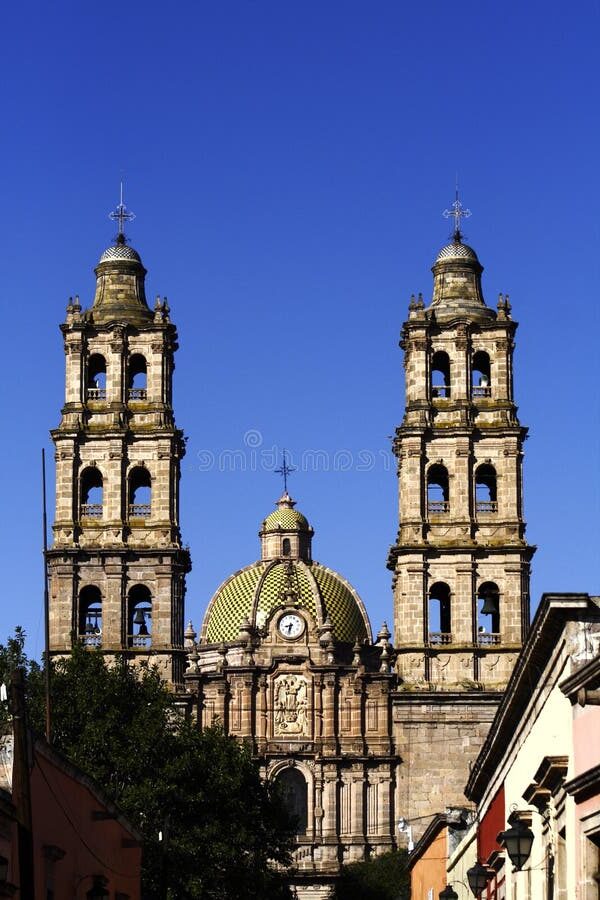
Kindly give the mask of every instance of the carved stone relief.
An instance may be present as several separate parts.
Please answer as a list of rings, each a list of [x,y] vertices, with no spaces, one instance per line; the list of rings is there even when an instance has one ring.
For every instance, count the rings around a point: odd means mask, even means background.
[[[307,679],[300,675],[287,673],[279,675],[274,681],[273,688],[274,695],[273,714],[273,732],[275,736],[308,735],[309,731],[308,706],[308,686]]]

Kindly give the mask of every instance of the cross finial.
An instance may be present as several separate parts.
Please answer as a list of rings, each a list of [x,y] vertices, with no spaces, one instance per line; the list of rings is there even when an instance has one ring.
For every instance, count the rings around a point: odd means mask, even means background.
[[[455,241],[460,241],[462,237],[461,226],[461,219],[471,217],[471,210],[463,208],[459,196],[458,179],[456,180],[455,199],[451,206],[451,209],[447,209],[442,213],[445,218],[454,218],[454,227],[452,236]]]
[[[283,459],[281,467],[277,469],[275,469],[275,473],[282,475],[284,482],[284,492],[287,493],[287,479],[290,474],[296,471],[296,467],[288,465],[286,455],[286,451],[284,448],[283,453]]]
[[[116,209],[109,214],[110,219],[118,222],[118,230],[117,241],[124,242],[125,240],[125,235],[124,230],[125,222],[135,220],[135,214],[127,209],[123,200],[123,183],[121,180],[120,185],[120,201]]]

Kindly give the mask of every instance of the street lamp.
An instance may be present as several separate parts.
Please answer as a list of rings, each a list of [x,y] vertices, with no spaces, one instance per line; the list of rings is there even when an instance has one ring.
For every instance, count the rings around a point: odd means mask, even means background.
[[[453,889],[452,885],[447,885],[439,894],[439,900],[458,900],[458,895]]]
[[[479,862],[478,862],[468,870],[466,874],[470,889],[475,897],[477,897],[487,885],[490,877],[489,869]]]
[[[102,876],[94,876],[92,888],[87,892],[86,897],[90,900],[108,900],[109,896],[109,893],[107,889],[107,879]]]
[[[497,838],[498,843],[505,848],[514,867],[517,871],[521,870],[522,866],[526,863],[530,855],[534,836],[530,828],[522,821],[517,818],[512,827],[500,833]]]

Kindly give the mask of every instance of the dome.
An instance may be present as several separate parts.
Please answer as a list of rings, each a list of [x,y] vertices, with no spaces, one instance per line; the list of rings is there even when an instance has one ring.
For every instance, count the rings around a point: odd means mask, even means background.
[[[201,636],[202,642],[213,643],[233,641],[238,638],[240,626],[246,617],[253,627],[262,628],[276,610],[290,604],[289,591],[293,592],[297,606],[306,610],[318,626],[322,626],[328,617],[331,621],[337,640],[352,643],[357,639],[371,638],[370,626],[365,608],[358,594],[342,576],[319,563],[299,560],[285,562],[279,559],[270,561],[262,560],[234,574],[221,585],[211,600],[203,622]]]
[[[137,251],[125,243],[117,242],[115,245],[111,246],[104,251],[100,258],[99,263],[108,262],[116,260],[126,260],[135,261],[141,263],[141,258]]]
[[[292,499],[286,490],[276,503],[277,508],[264,519],[262,526],[261,533],[277,530],[305,531],[310,529],[308,521],[302,513],[294,509],[296,501]]]
[[[437,255],[434,265],[441,261],[462,260],[470,260],[479,263],[477,255],[471,247],[458,240],[456,240],[441,249]]]
[[[302,513],[295,509],[282,507],[277,509],[268,515],[264,521],[262,527],[263,531],[268,531],[277,529],[286,530],[294,530],[307,529],[310,527],[307,519]]]

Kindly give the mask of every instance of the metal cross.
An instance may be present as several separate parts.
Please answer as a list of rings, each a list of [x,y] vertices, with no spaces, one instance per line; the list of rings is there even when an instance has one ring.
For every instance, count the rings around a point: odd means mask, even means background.
[[[116,209],[109,214],[110,219],[118,222],[118,234],[124,236],[124,226],[125,222],[135,220],[135,214],[127,209],[123,201],[123,183],[121,180],[120,185],[120,201]]]
[[[286,450],[284,448],[283,453],[283,459],[282,466],[279,468],[274,470],[276,474],[282,475],[284,482],[284,492],[287,493],[287,479],[290,474],[296,471],[296,467],[287,464],[286,454]]]
[[[453,237],[459,241],[462,236],[460,225],[462,218],[467,218],[471,216],[471,211],[462,207],[459,197],[458,185],[456,186],[455,199],[452,205],[451,209],[446,209],[443,213],[444,218],[454,218],[454,226]]]

